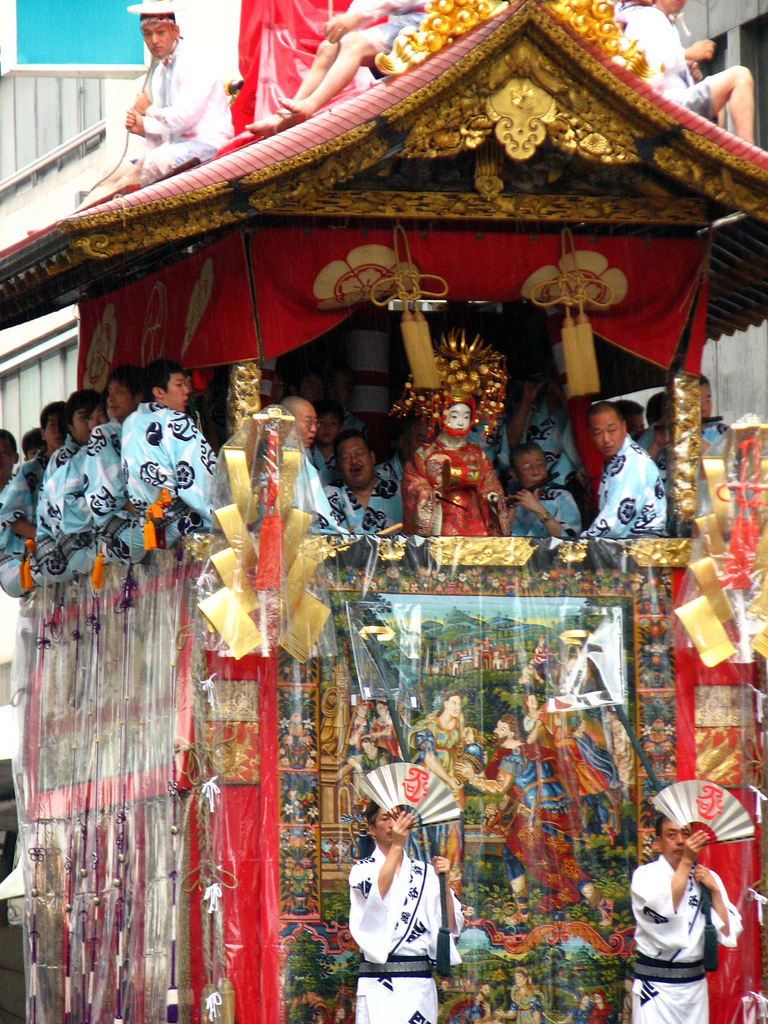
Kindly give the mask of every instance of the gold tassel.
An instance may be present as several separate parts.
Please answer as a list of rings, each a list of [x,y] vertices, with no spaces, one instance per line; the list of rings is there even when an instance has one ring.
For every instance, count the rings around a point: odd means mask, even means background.
[[[405,349],[415,388],[425,390],[438,390],[441,385],[441,378],[427,321],[417,306],[413,314],[406,307],[401,317],[401,330]]]

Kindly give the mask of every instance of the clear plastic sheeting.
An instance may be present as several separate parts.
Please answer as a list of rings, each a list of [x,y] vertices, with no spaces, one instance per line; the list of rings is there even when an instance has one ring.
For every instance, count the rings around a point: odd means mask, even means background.
[[[721,969],[710,977],[710,993],[721,1021],[742,1020],[742,1011],[756,1013],[762,988],[757,954],[762,932],[765,866],[761,824],[767,788],[763,761],[765,746],[765,658],[768,653],[768,599],[768,533],[768,427],[755,416],[747,416],[724,431],[702,458],[697,480],[696,511],[690,563],[676,597],[674,634],[679,699],[678,710],[679,779],[705,780],[730,790],[757,824],[756,840],[709,847],[701,860],[720,874],[745,923],[738,954],[721,954]]]
[[[283,1010],[289,1024],[353,1019],[357,953],[346,932],[349,898],[347,879],[352,862],[368,852],[360,780],[368,770],[402,758],[429,768],[451,788],[462,811],[461,821],[415,833],[409,851],[422,858],[434,847],[451,860],[450,881],[464,904],[467,923],[458,947],[464,963],[439,984],[442,1024],[495,1019],[588,1020],[627,1019],[634,930],[628,881],[637,863],[650,855],[654,817],[648,771],[664,783],[676,780],[676,688],[670,638],[672,573],[642,567],[631,545],[609,542],[568,544],[446,539],[431,541],[363,539],[336,555],[333,596],[338,658],[317,660],[316,685],[308,665],[303,688],[294,687],[287,664],[278,669],[278,693],[292,694],[307,721],[317,700],[319,778],[314,764],[279,762],[280,850],[297,849],[292,886],[280,890]]]
[[[271,406],[250,417],[222,449],[215,472],[211,498],[215,514],[209,558],[200,579],[200,610],[209,631],[203,645],[239,659],[253,652],[267,658],[281,646],[300,661],[305,661],[320,638],[329,615],[324,562],[328,542],[316,535],[330,525],[316,510],[320,481],[306,456],[293,416],[279,406]]]
[[[151,561],[126,571],[108,567],[101,592],[92,593],[90,582],[45,588],[22,603],[13,681],[13,698],[23,741],[13,767],[17,792],[25,886],[25,951],[28,997],[27,1020],[42,1024],[81,1021],[164,1021],[178,989],[189,1004],[188,906],[179,882],[189,855],[187,818],[191,804],[174,757],[189,730],[188,660],[176,644],[185,631],[187,570],[175,552],[153,554]],[[178,930],[179,915],[186,925]]]

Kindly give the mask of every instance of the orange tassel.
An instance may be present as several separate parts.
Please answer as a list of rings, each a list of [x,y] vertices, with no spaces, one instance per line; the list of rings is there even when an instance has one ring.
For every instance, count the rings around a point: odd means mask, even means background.
[[[151,517],[151,508],[147,510],[146,520],[143,528],[144,544],[145,551],[154,550],[157,546],[157,541],[155,527]]]
[[[104,570],[104,555],[102,551],[99,551],[91,575],[92,586],[93,590],[100,590],[103,584]]]
[[[31,554],[36,550],[36,542],[32,539],[27,539],[25,542],[27,553],[24,559],[20,564],[20,585],[23,590],[32,590],[34,586],[34,582],[32,577],[30,560]]]

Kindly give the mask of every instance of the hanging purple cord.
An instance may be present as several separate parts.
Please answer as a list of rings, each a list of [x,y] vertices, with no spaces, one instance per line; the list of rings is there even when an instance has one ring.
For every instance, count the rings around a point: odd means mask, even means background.
[[[127,572],[121,588],[121,596],[116,605],[116,614],[125,614],[133,605],[135,595],[138,590],[138,584],[133,575],[133,565],[129,561]]]
[[[74,807],[70,805],[68,848],[65,868],[67,875],[67,900],[65,908],[66,921],[65,988],[64,998],[65,1012],[65,1024],[73,1024],[74,1019],[71,1006],[72,990],[71,982],[72,950],[72,925],[71,916],[74,904],[74,835],[78,825],[74,813]],[[77,709],[77,688],[79,657],[79,643],[81,635],[78,627],[70,633],[75,644],[74,684],[72,699],[73,719]],[[70,792],[70,801],[74,804],[76,760],[77,744],[72,744]],[[78,625],[79,626],[80,607],[78,604]]]
[[[57,643],[61,641],[63,633],[63,625],[62,627],[63,618],[62,611],[63,605],[59,605],[54,611],[52,616],[48,624],[52,640]]]

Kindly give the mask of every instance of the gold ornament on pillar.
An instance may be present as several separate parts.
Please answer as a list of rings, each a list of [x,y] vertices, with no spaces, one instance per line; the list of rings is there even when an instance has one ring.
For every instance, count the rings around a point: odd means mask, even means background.
[[[436,391],[442,383],[428,324],[417,304],[421,298],[444,298],[448,293],[448,286],[445,279],[436,275],[420,274],[418,267],[413,263],[404,229],[398,223],[393,230],[393,246],[396,257],[391,273],[379,278],[370,289],[370,299],[377,306],[386,307],[393,297],[400,299],[404,306],[401,325],[404,344],[415,388]],[[437,282],[438,290],[422,289],[422,282]],[[401,258],[400,243],[405,251],[405,259]],[[409,310],[412,302],[414,310]]]
[[[262,375],[260,363],[256,360],[249,360],[232,364],[230,371],[227,412],[228,428],[230,435],[235,434],[249,417],[259,412],[261,407],[260,390]]]
[[[602,283],[603,296],[598,299],[589,293],[595,277],[582,268],[570,229],[565,228],[561,235],[562,258],[559,262],[556,275],[534,283],[525,296],[540,307],[564,306],[565,317],[561,330],[568,388],[570,397],[597,394],[600,390],[599,374],[596,360],[592,327],[584,308],[607,309],[614,303],[613,289],[604,279]],[[571,313],[578,310],[575,320]]]

